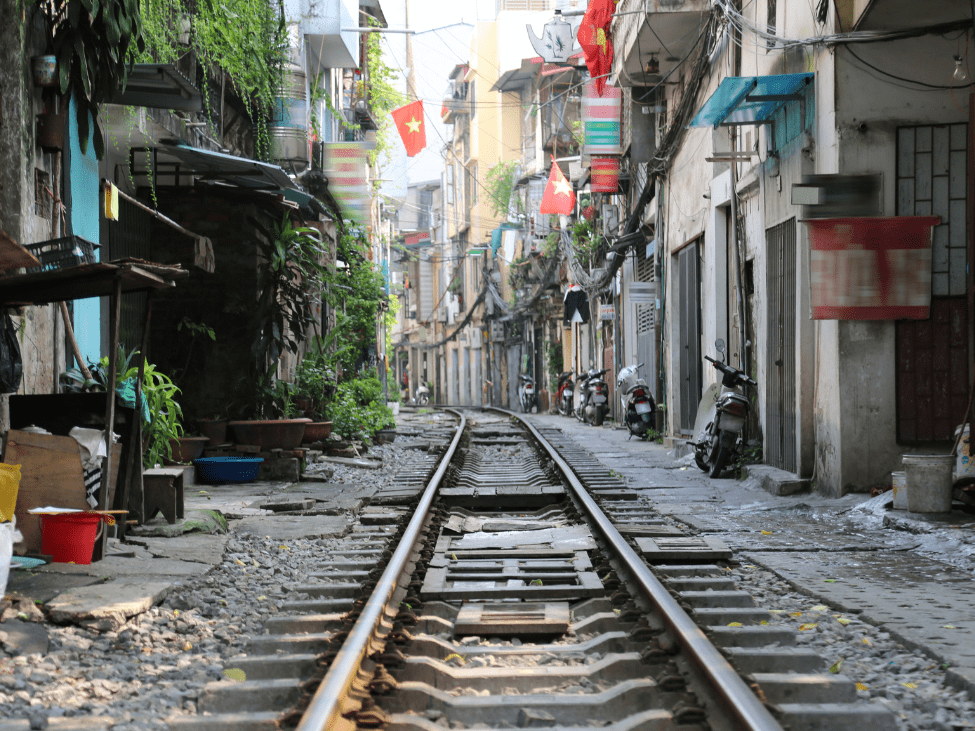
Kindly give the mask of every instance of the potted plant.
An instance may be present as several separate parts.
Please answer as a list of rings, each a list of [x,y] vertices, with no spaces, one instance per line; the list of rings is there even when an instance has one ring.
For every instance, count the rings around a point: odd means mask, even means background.
[[[46,20],[52,50],[57,59],[58,89],[63,99],[62,110],[70,96],[78,107],[77,122],[81,151],[86,154],[89,138],[93,141],[96,155],[99,160],[104,156],[104,139],[99,126],[99,105],[110,102],[118,89],[124,89],[134,53],[145,51],[139,3],[128,0],[66,0],[62,3],[48,3],[43,0],[33,0]]]
[[[138,407],[143,416],[143,466],[149,468],[164,461],[174,459],[174,447],[180,449],[180,440],[184,438],[181,407],[175,399],[180,390],[169,377],[158,371],[154,365],[145,360],[142,387],[142,404]],[[88,366],[91,378],[86,378],[78,368],[73,368],[61,374],[59,380],[66,392],[107,392],[109,361],[107,355],[97,363],[89,362]],[[130,406],[135,407],[134,384],[138,374],[138,366],[133,364],[133,360],[141,355],[135,349],[127,355],[120,350],[117,361],[118,366],[117,391],[122,399],[131,398]]]
[[[315,321],[312,311],[313,295],[326,271],[324,261],[326,252],[315,229],[294,226],[286,213],[280,222],[270,226],[259,220],[252,221],[264,236],[258,241],[261,257],[259,268],[259,293],[253,329],[256,334],[252,347],[256,368],[253,407],[256,419],[231,421],[229,425],[233,429],[238,442],[263,446],[290,448],[300,443],[307,418],[296,419],[298,411],[292,386],[275,378],[278,360],[287,349],[297,353],[305,329]]]

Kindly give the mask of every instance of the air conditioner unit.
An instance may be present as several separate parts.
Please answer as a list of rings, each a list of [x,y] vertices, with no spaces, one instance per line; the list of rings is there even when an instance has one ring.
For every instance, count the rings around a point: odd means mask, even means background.
[[[447,323],[447,310],[443,307],[439,307],[436,312],[436,318],[438,322],[443,323]]]

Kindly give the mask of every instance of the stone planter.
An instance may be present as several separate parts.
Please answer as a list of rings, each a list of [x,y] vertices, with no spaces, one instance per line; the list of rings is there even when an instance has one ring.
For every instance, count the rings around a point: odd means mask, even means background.
[[[225,443],[227,439],[227,433],[228,421],[225,419],[208,419],[198,421],[198,427],[201,434],[208,438],[208,446],[214,446]]]
[[[301,443],[306,426],[312,420],[308,419],[284,419],[280,420],[266,420],[232,421],[228,423],[235,436],[235,441],[239,444],[258,446],[264,450],[277,449],[292,449],[298,447]]]

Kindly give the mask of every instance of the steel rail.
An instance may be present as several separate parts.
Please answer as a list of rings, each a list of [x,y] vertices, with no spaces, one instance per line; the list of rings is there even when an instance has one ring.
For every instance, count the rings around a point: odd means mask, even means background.
[[[399,579],[413,550],[438,488],[457,448],[466,424],[464,415],[456,411],[444,409],[461,418],[456,433],[436,472],[429,482],[399,543],[362,612],[317,690],[295,731],[330,731],[341,727],[341,703],[348,693],[364,658],[367,648],[395,590]],[[355,722],[350,722],[348,728],[355,728]]]
[[[661,611],[664,621],[715,692],[724,711],[733,717],[736,729],[742,731],[783,731],[782,727],[734,669],[643,562],[588,493],[571,468],[535,427],[516,413],[490,406],[493,411],[517,418],[527,427],[563,472],[577,497],[607,542],[623,562],[649,600]]]

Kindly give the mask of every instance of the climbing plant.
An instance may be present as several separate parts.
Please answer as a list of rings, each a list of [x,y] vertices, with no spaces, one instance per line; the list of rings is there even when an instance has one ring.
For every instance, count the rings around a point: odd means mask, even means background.
[[[483,186],[488,196],[488,201],[492,211],[492,215],[507,217],[509,212],[515,183],[515,175],[519,165],[518,160],[502,160],[488,170]]]
[[[171,63],[190,51],[197,55],[205,82],[209,82],[213,74],[223,72],[243,103],[254,128],[256,157],[267,159],[269,155],[269,139],[268,126],[281,85],[283,68],[288,49],[287,31],[282,0],[234,0],[233,4],[206,0],[191,4],[190,0],[138,0],[143,20],[143,31],[146,41],[144,51],[136,56],[136,61]],[[204,102],[211,117],[209,94],[203,94]]]
[[[391,111],[404,104],[406,100],[402,93],[394,86],[396,71],[386,63],[380,37],[378,33],[369,33],[365,35],[367,76],[368,82],[367,97],[378,127],[376,135],[376,148],[369,153],[369,162],[374,168],[379,161],[388,155],[394,144],[393,125]],[[369,24],[374,27],[379,25],[375,19],[369,18]]]

